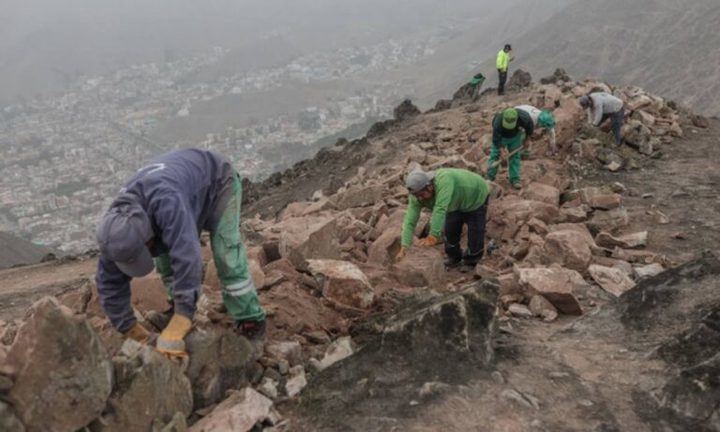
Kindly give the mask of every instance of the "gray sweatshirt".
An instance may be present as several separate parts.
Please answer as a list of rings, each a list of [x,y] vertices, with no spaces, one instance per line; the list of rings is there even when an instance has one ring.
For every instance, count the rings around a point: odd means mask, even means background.
[[[595,126],[599,126],[602,121],[603,115],[616,113],[623,108],[623,101],[620,99],[606,92],[597,92],[589,95],[593,102],[593,107],[588,109],[588,122]]]

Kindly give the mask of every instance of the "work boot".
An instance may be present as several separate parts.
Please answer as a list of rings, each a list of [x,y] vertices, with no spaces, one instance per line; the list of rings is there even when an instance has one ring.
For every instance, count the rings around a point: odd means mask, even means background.
[[[460,258],[456,258],[448,257],[444,260],[444,264],[446,268],[454,268],[462,264],[462,259]]]
[[[516,190],[518,190],[522,189],[522,185],[520,181],[516,181],[516,182],[511,183],[512,188]]]
[[[251,341],[255,341],[264,339],[266,330],[266,322],[264,319],[259,321],[241,321],[236,322],[235,327],[236,332],[241,335],[244,336]]]

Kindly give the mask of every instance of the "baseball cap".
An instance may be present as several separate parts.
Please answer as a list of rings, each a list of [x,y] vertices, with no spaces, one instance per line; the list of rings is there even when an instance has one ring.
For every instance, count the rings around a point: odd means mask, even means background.
[[[421,170],[415,170],[408,174],[406,178],[406,187],[411,193],[415,193],[420,191],[429,185],[433,179],[435,175],[434,171],[425,172]]]
[[[578,100],[578,101],[582,107],[586,107],[590,105],[590,100],[589,96],[585,95],[582,95]]]
[[[148,215],[138,203],[124,203],[118,206],[111,207],[103,217],[98,226],[96,236],[100,251],[103,257],[114,262],[123,273],[132,277],[141,277],[150,273],[154,267],[152,257],[145,243],[153,237],[153,233]]]
[[[517,125],[517,121],[518,115],[517,110],[513,108],[507,108],[503,113],[502,127],[506,129],[515,129]]]

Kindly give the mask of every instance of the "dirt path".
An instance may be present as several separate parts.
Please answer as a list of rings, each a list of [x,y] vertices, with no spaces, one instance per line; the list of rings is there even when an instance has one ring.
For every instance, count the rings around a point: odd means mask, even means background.
[[[33,302],[46,295],[59,295],[77,288],[88,279],[93,279],[97,263],[96,259],[86,259],[64,263],[48,263],[31,266],[21,267],[0,271],[0,312],[0,319],[12,319],[22,317],[26,310]]]

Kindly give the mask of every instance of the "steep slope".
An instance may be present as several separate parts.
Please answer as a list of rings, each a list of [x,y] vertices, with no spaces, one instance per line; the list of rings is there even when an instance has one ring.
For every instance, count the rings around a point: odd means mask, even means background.
[[[37,245],[28,241],[17,237],[5,232],[0,232],[0,269],[9,268],[18,265],[23,265],[39,263],[44,258],[53,252],[51,249]]]
[[[618,84],[641,86],[655,93],[691,107],[697,112],[713,115],[720,115],[720,100],[716,96],[720,89],[720,18],[720,3],[714,0],[641,0],[629,2],[620,0],[582,0],[570,6],[540,26],[514,41],[517,62],[512,67],[529,70],[536,78],[551,73],[556,66],[562,66],[573,76],[591,76]],[[492,66],[488,60],[483,69],[492,74]]]

